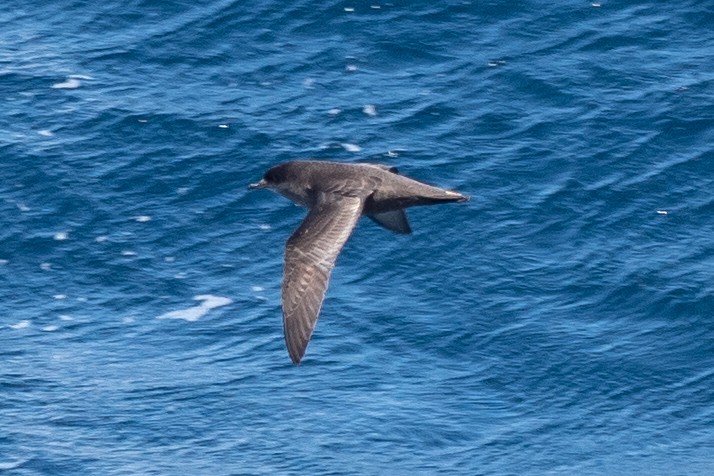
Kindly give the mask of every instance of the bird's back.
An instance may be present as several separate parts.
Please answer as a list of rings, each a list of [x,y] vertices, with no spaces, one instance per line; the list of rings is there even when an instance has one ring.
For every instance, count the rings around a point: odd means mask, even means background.
[[[412,206],[460,201],[464,201],[468,198],[458,193],[432,186],[398,174],[394,168],[376,164],[351,164],[335,162],[310,160],[288,162],[280,165],[279,173],[283,173],[292,177],[292,183],[304,190],[308,189],[310,194],[321,193],[358,197],[364,200],[364,214],[372,214],[401,209]]]

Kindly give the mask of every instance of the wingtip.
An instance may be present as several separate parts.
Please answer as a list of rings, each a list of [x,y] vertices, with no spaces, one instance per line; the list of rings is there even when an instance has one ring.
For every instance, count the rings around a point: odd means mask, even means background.
[[[306,342],[304,346],[290,340],[286,334],[286,345],[289,357],[294,365],[297,366],[300,364],[306,352],[307,346]]]

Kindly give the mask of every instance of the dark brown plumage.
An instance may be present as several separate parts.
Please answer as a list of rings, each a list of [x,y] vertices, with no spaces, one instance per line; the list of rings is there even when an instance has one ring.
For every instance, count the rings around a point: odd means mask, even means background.
[[[284,332],[288,352],[293,362],[297,365],[303,357],[317,321],[336,259],[353,230],[360,216],[366,215],[380,225],[394,232],[407,234],[411,232],[404,210],[408,206],[426,205],[469,200],[464,195],[425,184],[397,174],[396,169],[374,164],[347,164],[323,161],[293,161],[278,165],[268,170],[260,182],[251,184],[249,188],[270,188],[310,210],[307,216],[286,243],[282,298]]]

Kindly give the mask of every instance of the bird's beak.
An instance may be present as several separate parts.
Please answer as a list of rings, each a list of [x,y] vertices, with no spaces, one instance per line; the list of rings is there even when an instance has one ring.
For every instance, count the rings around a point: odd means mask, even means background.
[[[265,179],[261,179],[259,182],[251,184],[248,187],[248,189],[255,189],[266,188],[268,185],[267,181]]]

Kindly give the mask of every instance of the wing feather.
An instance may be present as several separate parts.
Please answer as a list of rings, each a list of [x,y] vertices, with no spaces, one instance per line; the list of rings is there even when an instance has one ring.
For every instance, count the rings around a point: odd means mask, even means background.
[[[283,319],[285,340],[289,355],[295,364],[299,363],[304,354],[314,329],[337,257],[353,230],[362,212],[363,202],[362,198],[323,192],[300,226],[289,239],[286,246],[282,295]]]

